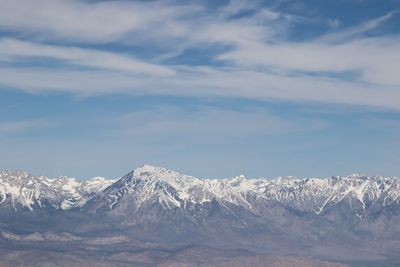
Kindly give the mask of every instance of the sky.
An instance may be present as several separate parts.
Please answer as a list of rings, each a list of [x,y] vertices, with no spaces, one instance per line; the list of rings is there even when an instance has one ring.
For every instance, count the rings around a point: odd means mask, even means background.
[[[269,1],[223,0],[186,1],[180,0],[146,1],[104,1],[0,0],[0,169],[22,169],[38,175],[56,176],[65,175],[85,179],[95,176],[117,178],[144,164],[161,166],[202,178],[224,178],[243,174],[248,177],[275,177],[279,176],[322,177],[360,173],[371,175],[400,176],[400,0],[273,0]]]

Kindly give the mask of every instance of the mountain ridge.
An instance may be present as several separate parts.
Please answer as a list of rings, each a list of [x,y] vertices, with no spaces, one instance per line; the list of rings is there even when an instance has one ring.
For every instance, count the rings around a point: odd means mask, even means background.
[[[329,204],[338,204],[347,197],[351,198],[358,205],[362,205],[361,209],[355,209],[356,216],[361,216],[376,203],[380,201],[383,207],[400,201],[400,181],[398,177],[369,176],[354,174],[347,176],[333,176],[329,178],[310,178],[280,177],[273,179],[260,178],[248,179],[242,175],[230,178],[216,179],[200,179],[192,176],[184,175],[166,168],[147,165],[143,165],[119,179],[107,179],[99,176],[88,180],[79,180],[75,178],[63,176],[51,179],[45,176],[34,176],[25,171],[0,171],[0,192],[1,196],[0,205],[9,197],[15,207],[16,202],[31,210],[34,203],[40,207],[42,197],[50,201],[51,205],[57,209],[67,210],[72,208],[81,207],[92,198],[97,196],[109,187],[126,180],[123,191],[127,189],[132,181],[142,181],[142,189],[147,186],[153,190],[159,189],[164,193],[159,197],[165,197],[164,202],[168,205],[180,206],[179,199],[184,202],[201,203],[216,199],[251,208],[251,205],[247,199],[251,196],[268,200],[273,200],[305,212],[312,212],[318,215],[322,213]],[[176,196],[172,197],[167,191],[166,187],[175,192]]]
[[[311,256],[321,259],[378,259],[388,257],[400,258],[400,178],[393,177],[353,175],[341,177],[299,179],[294,177],[270,179],[247,179],[244,175],[221,179],[202,179],[182,174],[166,168],[144,165],[115,180],[97,177],[84,181],[68,177],[48,178],[44,176],[34,176],[24,171],[0,171],[0,242],[12,242],[24,246],[28,241],[35,247],[41,242],[46,246],[46,242],[56,242],[56,247],[83,246],[96,244],[100,253],[105,249],[102,244],[117,246],[123,252],[127,244],[134,250],[140,247],[147,252],[149,244],[174,247],[186,245],[205,246],[225,250],[245,249],[252,252],[285,255],[290,251],[295,255]]]

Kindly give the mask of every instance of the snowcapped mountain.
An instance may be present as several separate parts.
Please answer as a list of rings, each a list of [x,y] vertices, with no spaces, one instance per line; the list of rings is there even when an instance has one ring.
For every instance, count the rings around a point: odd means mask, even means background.
[[[222,203],[230,203],[252,209],[252,202],[259,200],[265,200],[274,201],[298,210],[322,215],[328,208],[347,200],[352,209],[357,216],[361,216],[377,204],[382,208],[400,201],[400,179],[396,178],[374,177],[368,177],[355,174],[347,177],[333,177],[326,179],[297,179],[292,177],[269,180],[265,179],[247,179],[243,176],[226,179],[200,179],[178,173],[168,169],[146,165],[133,171],[122,178],[106,191],[110,210],[117,204],[120,199],[127,195],[135,195],[138,205],[152,198],[157,198],[165,208],[182,208],[188,203],[197,204],[215,200]]]
[[[19,208],[26,208],[32,211],[34,208],[49,208],[66,210],[83,205],[88,200],[94,195],[100,192],[115,181],[113,180],[108,180],[100,177],[96,177],[86,181],[78,181],[74,178],[65,177],[65,176],[54,179],[50,179],[44,176],[33,176],[24,171],[0,171],[0,208],[6,206],[11,207],[16,210]]]
[[[186,175],[164,168],[145,165],[114,181],[99,177],[84,181],[66,177],[51,179],[44,176],[34,176],[22,171],[0,171],[0,235],[0,240],[15,236],[33,236],[35,240],[48,240],[47,233],[57,236],[74,236],[76,241],[101,236],[108,240],[124,240],[174,244],[191,243],[221,247],[236,247],[266,251],[277,249],[284,251],[296,249],[309,255],[330,255],[332,245],[343,251],[345,246],[357,247],[363,244],[371,251],[391,251],[396,254],[400,247],[400,179],[395,177],[369,177],[356,174],[345,177],[336,176],[323,179],[318,178],[300,179],[292,177],[249,179],[243,176],[221,179],[201,179]]]
[[[370,177],[355,174],[345,177],[336,176],[328,179],[276,179],[266,184],[263,195],[269,199],[273,199],[299,210],[319,214],[323,214],[328,208],[336,205],[344,201],[349,201],[350,208],[354,211],[356,215],[361,216],[377,205],[383,208],[394,203],[399,204],[400,188],[400,179],[395,177]]]
[[[400,202],[400,179],[393,177],[369,177],[356,174],[345,177],[336,176],[326,179],[313,178],[309,179],[298,179],[293,177],[270,179],[247,179],[243,176],[225,179],[201,179],[181,174],[165,168],[146,165],[134,170],[118,180],[108,180],[101,177],[97,177],[84,181],[79,181],[74,178],[66,177],[59,177],[55,179],[50,179],[44,176],[33,176],[23,171],[0,171],[0,208],[8,202],[16,210],[19,206],[32,210],[36,208],[50,207],[55,209],[68,210],[73,208],[82,207],[88,202],[98,201],[97,205],[110,210],[116,207],[122,199],[129,197],[131,202],[138,208],[147,201],[156,201],[166,209],[184,208],[189,205],[201,204],[214,201],[223,204],[227,203],[248,209],[254,213],[258,212],[255,203],[261,201],[272,201],[299,211],[322,215],[337,205],[347,203],[351,211],[360,218],[370,211],[375,211]]]

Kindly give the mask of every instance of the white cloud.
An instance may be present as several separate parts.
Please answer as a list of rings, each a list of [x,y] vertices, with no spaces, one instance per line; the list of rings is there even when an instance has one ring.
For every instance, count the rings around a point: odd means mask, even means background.
[[[174,74],[174,71],[170,68],[159,65],[147,63],[127,55],[118,54],[91,49],[83,49],[75,47],[66,47],[25,42],[8,38],[0,39],[0,59],[11,61],[15,59],[20,59],[26,57],[41,57],[65,61],[72,65],[84,66],[115,71],[138,73],[141,73],[166,76]]]
[[[253,10],[258,8],[258,4],[257,1],[241,0],[231,0],[226,6],[222,8],[222,12],[221,12],[223,16],[230,16],[235,15],[243,11],[248,11]]]
[[[141,1],[134,2],[122,1],[103,1],[95,3],[74,0],[64,1],[40,0],[23,0],[19,1],[7,0],[0,0],[0,27],[11,30],[22,31],[32,34],[40,34],[44,37],[53,38],[59,38],[90,42],[108,42],[114,40],[120,40],[129,33],[145,31],[151,28],[155,28],[164,27],[166,21],[182,16],[186,16],[197,11],[197,8],[192,6],[180,6],[168,5],[164,2],[158,1],[153,2]]]
[[[223,53],[218,56],[218,60],[228,60],[243,68],[256,67],[265,67],[288,72],[291,71],[314,72],[332,72],[336,73],[347,72],[361,72],[361,81],[379,84],[396,86],[400,85],[400,78],[396,73],[400,66],[400,54],[396,52],[400,50],[400,45],[399,38],[393,37],[391,38],[370,38],[338,44],[333,44],[316,41],[312,42],[298,43],[288,43],[266,44],[255,43],[229,52]],[[381,47],[385,47],[384,51]]]
[[[37,92],[66,91],[81,95],[94,95],[104,93],[124,93],[144,95],[154,94],[184,96],[207,97],[237,97],[261,100],[282,100],[308,102],[317,102],[360,105],[399,110],[400,92],[396,87],[374,86],[365,84],[339,80],[332,78],[325,78],[309,76],[291,76],[265,73],[261,72],[230,69],[222,70],[216,70],[212,68],[198,68],[194,67],[177,69],[178,74],[172,77],[160,77],[136,76],[100,71],[77,71],[38,69],[28,70],[16,68],[0,68],[0,85],[7,87],[22,89],[33,93]]]
[[[293,15],[267,9],[256,9],[253,4],[248,6],[246,1],[233,1],[226,8],[206,12],[199,6],[178,5],[173,2],[132,2],[118,1],[94,3],[75,1],[24,0],[20,2],[0,0],[0,25],[26,36],[35,36],[35,42],[10,39],[0,39],[0,86],[33,92],[64,91],[79,95],[91,95],[104,93],[159,94],[180,96],[237,97],[261,100],[281,100],[359,105],[400,110],[400,76],[397,71],[400,67],[400,44],[398,36],[386,36],[370,38],[362,37],[362,33],[378,27],[393,17],[397,11],[349,29],[344,29],[323,37],[299,42],[288,41],[285,37],[287,33],[287,23],[297,23],[295,19],[286,19]],[[130,43],[139,43],[150,51],[163,51],[148,59],[139,59],[140,48],[128,54],[79,47],[78,43],[73,46],[62,46],[64,40],[73,40],[81,42],[122,42],[129,47]],[[168,64],[164,59],[171,59],[192,48],[201,48],[217,54],[202,67],[190,64]],[[34,59],[44,57],[64,64],[60,67],[36,66]],[[229,17],[243,10],[252,11],[251,15],[238,18]],[[22,58],[33,62],[24,67],[12,65]],[[60,40],[58,45],[49,45],[48,41]],[[215,46],[226,48],[222,50],[213,50]],[[350,79],[342,74],[353,74]],[[90,67],[85,71],[77,67]],[[221,67],[212,63],[223,63]]]
[[[360,35],[370,31],[378,28],[394,16],[399,12],[399,10],[395,10],[375,19],[372,19],[360,24],[341,31],[336,32],[327,34],[322,36],[320,39],[324,41],[335,42],[342,42],[347,40],[348,39],[353,39],[356,37],[360,37]],[[336,24],[334,20],[334,24]]]
[[[330,28],[335,29],[335,30],[339,28],[338,27],[340,26],[340,21],[337,19],[329,19],[328,17],[327,22]]]

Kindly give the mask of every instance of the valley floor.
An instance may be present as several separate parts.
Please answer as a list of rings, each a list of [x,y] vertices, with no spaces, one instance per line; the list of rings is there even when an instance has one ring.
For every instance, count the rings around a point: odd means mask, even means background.
[[[30,267],[48,267],[52,266],[69,267],[73,266],[82,267],[90,266],[107,267],[129,267],[133,266],[144,267],[155,266],[164,267],[177,266],[175,267],[187,266],[242,267],[248,266],[257,267],[344,267],[348,265],[314,259],[309,257],[295,256],[274,256],[262,254],[256,254],[243,250],[226,250],[216,249],[200,246],[189,246],[178,248],[151,248],[135,247],[124,244],[127,246],[82,246],[82,244],[71,245],[50,243],[45,243],[39,244],[35,241],[25,242],[14,242],[6,244],[2,242],[0,250],[0,266],[5,267],[29,266]]]

